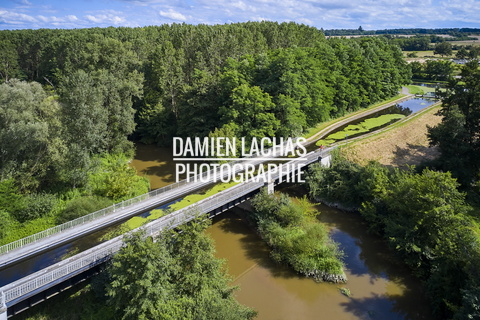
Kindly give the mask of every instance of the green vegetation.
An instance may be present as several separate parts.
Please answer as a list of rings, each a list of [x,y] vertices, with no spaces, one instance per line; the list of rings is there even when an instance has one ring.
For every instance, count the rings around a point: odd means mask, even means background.
[[[480,103],[480,84],[478,80],[480,76],[480,71],[478,67],[478,62],[474,60],[463,67],[461,73],[462,79],[454,79],[449,82],[445,92],[441,93],[442,99],[442,107],[439,113],[443,118],[442,123],[435,127],[429,129],[429,138],[432,144],[438,146],[441,152],[441,156],[433,165],[446,171],[450,171],[466,188],[479,181],[480,167],[480,157],[478,157],[480,150],[480,139],[479,135],[480,129],[480,114],[478,110]]]
[[[370,110],[399,99],[405,96],[404,94],[397,94],[397,95],[388,99],[375,103],[364,109],[354,112],[348,114],[339,118],[334,119],[329,121],[319,123],[315,126],[308,129],[302,136],[306,138],[309,138],[331,125],[343,120],[350,118],[362,112]]]
[[[348,137],[352,137],[359,134],[369,132],[375,129],[405,117],[405,115],[399,114],[386,114],[378,117],[372,118],[367,119],[356,125],[349,125],[342,130],[329,135],[325,138],[317,141],[316,144],[317,146],[324,145],[328,145],[340,140],[347,139]]]
[[[199,218],[178,228],[181,232],[166,230],[153,241],[150,237],[146,239],[142,233],[135,233],[126,237],[124,247],[115,255],[111,264],[99,275],[95,276],[89,284],[76,293],[61,293],[58,300],[53,298],[21,314],[20,317],[28,319],[178,319],[251,319],[257,314],[252,310],[241,305],[234,299],[233,295],[236,288],[229,285],[231,280],[226,273],[222,261],[214,256],[214,243],[204,232],[211,220]]]
[[[424,64],[416,61],[411,62],[409,65],[412,71],[412,79],[435,81],[445,81],[449,79],[453,75],[454,69],[454,65],[451,61],[447,60],[446,61],[440,60],[427,60]]]
[[[229,128],[237,136],[296,136],[317,123],[349,113],[395,95],[402,84],[409,81],[409,73],[398,47],[389,44],[387,39],[374,38],[356,39],[325,39],[321,30],[293,23],[251,22],[216,26],[167,25],[138,28],[98,28],[74,30],[30,30],[0,31],[0,38],[18,63],[16,69],[27,80],[40,82],[57,94],[72,137],[77,137],[83,128],[82,139],[68,141],[72,160],[82,158],[82,152],[103,150],[128,153],[129,143],[123,138],[134,130],[134,121],[137,125],[134,137],[146,143],[171,144],[171,136],[205,136],[223,128]],[[82,182],[81,170],[76,170],[74,176]],[[95,121],[87,122],[86,113]]]
[[[425,86],[413,85],[408,85],[406,86],[408,89],[410,94],[423,95],[426,93],[430,92],[434,92],[437,90],[434,88]]]
[[[340,293],[346,296],[346,297],[350,297],[351,296],[351,292],[348,288],[344,287],[340,287],[342,288],[339,288]]]
[[[57,215],[56,220],[57,224],[61,224],[99,210],[109,206],[113,204],[111,200],[107,198],[97,197],[79,197],[81,198],[76,198],[66,204],[66,208]]]
[[[319,213],[310,209],[310,205],[305,199],[298,204],[294,203],[288,196],[282,194],[278,196],[267,194],[264,188],[261,193],[253,198],[252,203],[254,210],[254,221],[259,232],[262,237],[272,249],[271,256],[275,261],[287,263],[296,271],[318,281],[345,282],[346,278],[343,270],[342,253],[334,242],[329,238],[327,229],[314,217]]]
[[[180,227],[180,234],[173,231],[164,231],[154,242],[150,239],[143,239],[141,232],[131,235],[125,240],[126,246],[116,255],[107,271],[111,280],[107,285],[106,290],[109,305],[115,310],[114,314],[123,319],[163,319],[167,318],[176,319],[248,319],[253,318],[255,312],[238,304],[233,297],[234,288],[228,286],[229,280],[222,268],[223,262],[214,256],[214,247],[211,239],[203,233],[210,221],[199,219]]]
[[[383,236],[393,249],[397,252],[420,279],[425,279],[427,291],[437,317],[448,318],[460,310],[465,310],[473,307],[474,300],[464,301],[466,293],[473,294],[478,287],[480,254],[478,247],[479,240],[474,234],[475,227],[469,215],[470,209],[465,202],[465,194],[458,191],[459,185],[450,173],[438,172],[426,169],[417,174],[413,169],[405,171],[397,169],[389,169],[373,162],[364,167],[348,161],[337,155],[330,169],[315,165],[308,176],[307,181],[311,196],[325,201],[341,203],[347,207],[356,208],[369,224],[371,230]]]

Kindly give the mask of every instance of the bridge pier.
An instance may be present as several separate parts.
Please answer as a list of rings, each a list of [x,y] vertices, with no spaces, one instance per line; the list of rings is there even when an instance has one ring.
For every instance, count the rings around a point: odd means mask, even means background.
[[[4,292],[1,292],[0,297],[0,320],[7,320],[7,307],[5,303],[5,296]]]
[[[267,194],[273,194],[274,192],[274,180],[270,180],[266,183],[267,185]]]

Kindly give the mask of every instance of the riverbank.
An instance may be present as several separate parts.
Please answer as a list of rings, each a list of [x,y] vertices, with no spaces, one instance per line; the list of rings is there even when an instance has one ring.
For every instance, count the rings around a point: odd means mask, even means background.
[[[397,260],[381,239],[367,232],[368,227],[359,215],[346,212],[320,204],[312,204],[314,208],[320,212],[318,220],[327,227],[331,236],[344,253],[345,273],[348,280],[347,284],[318,283],[297,273],[286,265],[277,263],[271,258],[270,249],[264,242],[245,217],[245,213],[241,214],[231,211],[214,218],[214,223],[207,231],[215,241],[216,256],[226,260],[229,272],[234,278],[233,285],[239,285],[240,289],[235,294],[238,301],[257,310],[259,320],[316,319],[320,318],[341,320],[380,319],[431,319],[427,302],[421,284],[411,276],[408,270],[401,261]],[[278,189],[292,197],[302,198],[306,191],[301,186],[285,185]],[[349,289],[350,296],[342,295],[342,288]]]
[[[377,161],[384,165],[396,167],[405,167],[408,165],[418,165],[425,160],[431,160],[438,156],[438,151],[436,147],[430,147],[427,136],[427,126],[434,126],[441,122],[441,116],[436,115],[440,107],[439,102],[416,114],[390,126],[378,133],[367,136],[342,145],[342,153],[346,158],[359,164],[364,165],[373,160]]]

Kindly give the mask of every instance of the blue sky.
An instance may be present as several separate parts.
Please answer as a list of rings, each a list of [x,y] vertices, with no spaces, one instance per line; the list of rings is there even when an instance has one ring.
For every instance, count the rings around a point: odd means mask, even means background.
[[[269,20],[281,22],[292,21],[326,29],[355,28],[361,26],[365,29],[406,28],[421,27],[430,28],[453,27],[480,27],[480,0],[301,0],[80,0],[74,1],[62,0],[0,0],[0,29],[75,28],[119,26],[133,27],[174,23],[205,24],[220,24],[236,22]]]

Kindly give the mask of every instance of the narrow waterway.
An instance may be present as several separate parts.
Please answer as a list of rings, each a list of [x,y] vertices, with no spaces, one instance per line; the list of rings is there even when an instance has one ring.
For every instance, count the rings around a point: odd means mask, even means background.
[[[268,248],[245,219],[245,212],[239,213],[238,209],[226,212],[215,219],[207,231],[215,241],[218,257],[225,259],[229,274],[234,278],[233,285],[239,285],[240,290],[235,293],[238,301],[259,311],[259,319],[429,319],[428,305],[418,281],[411,277],[401,262],[396,260],[380,239],[367,233],[367,227],[357,215],[318,204],[317,208],[321,213],[318,218],[331,229],[332,238],[339,243],[345,254],[346,273],[349,280],[345,285],[316,282],[298,275],[287,267],[277,264],[270,259]],[[146,167],[145,153],[149,155],[149,159],[164,159],[166,149],[142,145],[143,158],[137,159],[131,164],[141,163],[139,171]],[[159,171],[147,171],[147,176],[152,183],[162,183],[161,179],[168,179],[168,172],[163,178]],[[295,196],[301,196],[305,193],[300,187],[292,186],[281,190]],[[342,295],[339,290],[340,286],[347,288],[352,292],[350,297]],[[157,167],[153,160],[149,160],[148,167]]]

